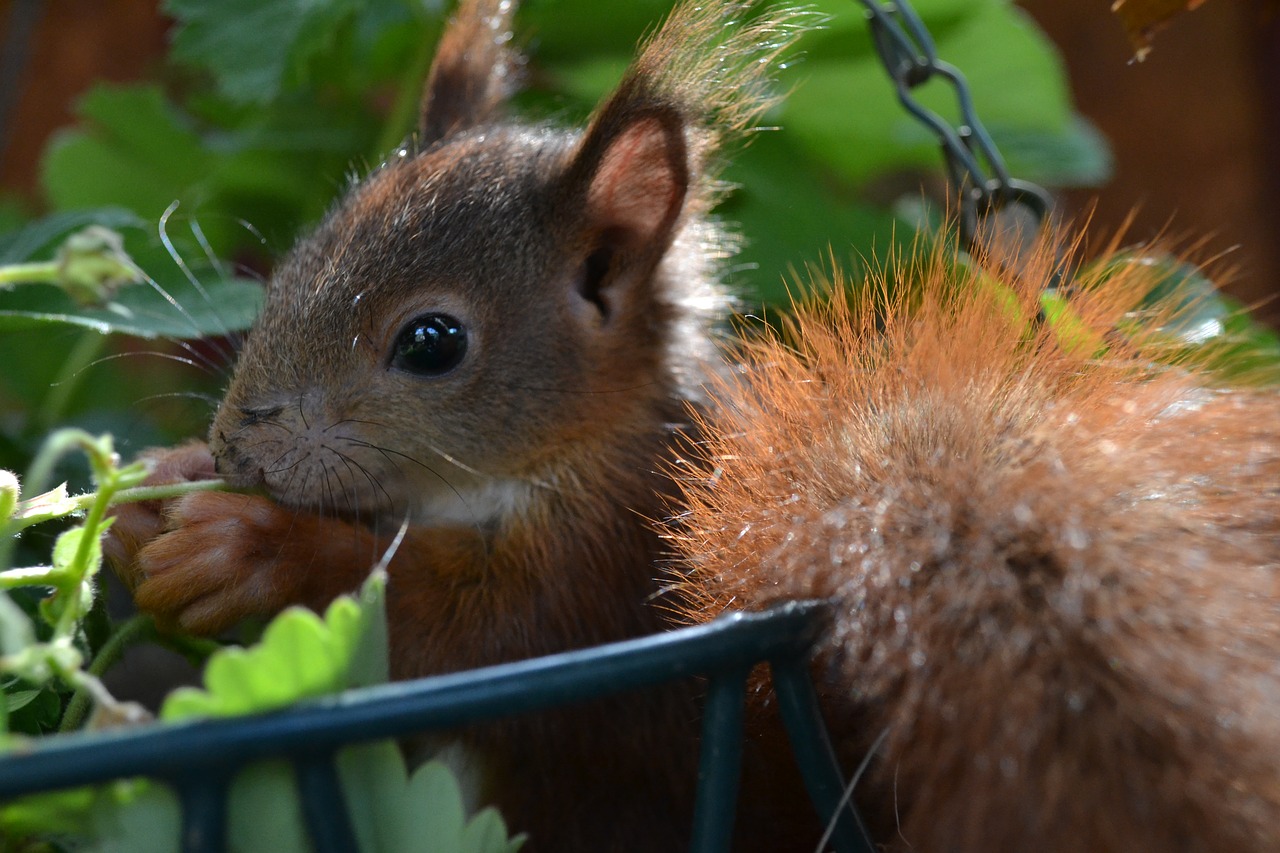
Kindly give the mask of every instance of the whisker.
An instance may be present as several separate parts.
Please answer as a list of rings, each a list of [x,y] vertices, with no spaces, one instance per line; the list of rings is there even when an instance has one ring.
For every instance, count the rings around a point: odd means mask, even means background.
[[[234,217],[234,221],[257,239],[260,245],[264,246],[268,245],[266,239],[259,229],[247,220],[240,217]]]
[[[426,445],[430,451],[445,461],[465,472],[481,478],[496,479],[495,475],[489,474],[464,463],[446,452],[432,445]],[[340,424],[353,423],[379,427],[385,426],[379,422],[352,418],[348,418],[334,424],[330,428]],[[341,439],[353,442],[360,441],[349,436],[340,436]],[[428,467],[418,460],[406,456],[404,457],[424,467]],[[369,443],[367,446],[373,449],[381,449]],[[405,456],[395,451],[391,451],[399,455]],[[427,469],[438,475],[433,469]]]
[[[305,454],[300,457],[291,465],[278,468],[275,467],[293,452],[294,448],[287,448],[271,463],[271,467],[263,470],[263,474],[274,473],[278,473],[290,470],[294,470],[296,475],[296,469],[307,457]]]
[[[392,455],[402,458],[419,466],[440,480],[448,488],[471,515],[473,524],[479,532],[483,529],[478,517],[470,504],[458,489],[446,478],[433,468],[420,460],[398,451],[348,436],[339,436],[339,440],[344,440],[350,443],[377,451],[394,464],[397,464],[391,459]]]
[[[640,390],[657,386],[659,382],[651,381],[629,386],[597,390],[587,390],[567,388],[543,387],[519,385],[514,383],[497,381],[493,383],[508,390],[531,393],[556,394],[584,396],[600,396],[630,393]]]
[[[210,266],[215,270],[219,277],[225,280],[230,279],[232,275],[225,262],[216,255],[202,227],[197,219],[193,218],[189,220],[189,227]],[[223,333],[231,340],[237,350],[243,341],[243,335],[238,332],[227,331]],[[255,231],[256,236],[262,241],[262,236]],[[243,225],[245,220],[239,220]],[[214,302],[210,301],[211,307]]]
[[[334,475],[337,480],[346,503],[348,511],[353,514],[357,518],[359,518],[358,505],[358,495],[356,498],[357,503],[353,505],[353,500],[354,482],[349,489],[344,486],[341,476],[336,470],[336,466],[333,466]],[[354,477],[354,473],[349,465],[331,448],[327,446],[323,446],[324,450],[333,455],[346,464],[349,473]],[[330,495],[330,500],[333,501],[333,494],[331,490]]]
[[[194,391],[174,391],[172,392],[165,392],[144,396],[136,401],[135,405],[139,405],[157,400],[178,398],[199,400],[209,405],[211,409],[216,407],[220,401],[216,396]]]
[[[380,481],[376,478],[357,460],[341,452],[334,448],[330,448],[332,452],[349,465],[354,465],[366,478],[375,489],[382,492],[386,498],[389,506],[394,506],[394,501]]]
[[[327,499],[321,504],[320,513],[322,517],[326,506],[336,506],[334,499],[334,493],[331,480],[329,467],[326,465],[321,469],[322,479],[322,487]]]
[[[74,373],[71,378],[76,378],[87,369],[120,359],[146,357],[172,361],[201,370],[208,370],[208,365],[202,364],[193,359],[178,355],[157,350],[139,350],[110,354],[96,359]],[[50,385],[62,384],[59,382],[55,382]]]
[[[202,285],[197,280],[174,246],[168,234],[167,227],[168,220],[178,208],[179,202],[175,201],[163,212],[158,224],[158,235],[167,252],[186,278],[204,297],[210,306],[214,307]],[[152,277],[144,272],[144,278],[151,287],[165,299],[189,324],[194,335],[198,337],[202,336],[202,332],[191,313]],[[219,347],[222,356],[230,360],[234,353],[222,351]]]
[[[885,727],[880,733],[863,758],[845,789],[835,811],[825,829],[824,833],[815,849],[816,853],[820,853],[826,849],[827,844],[835,830],[836,825],[842,812],[851,799],[853,791],[868,767],[872,759],[878,751],[889,733],[889,728]]]
[[[230,278],[228,271],[222,260],[215,255],[199,221],[192,217],[188,224],[191,231],[207,260],[221,278]]]

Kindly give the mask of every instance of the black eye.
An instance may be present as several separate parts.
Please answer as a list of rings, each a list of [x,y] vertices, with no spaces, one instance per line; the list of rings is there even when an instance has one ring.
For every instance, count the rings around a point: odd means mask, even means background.
[[[449,372],[461,362],[467,350],[467,333],[460,321],[450,315],[433,313],[415,318],[400,332],[394,343],[391,366],[420,376],[436,376]]]

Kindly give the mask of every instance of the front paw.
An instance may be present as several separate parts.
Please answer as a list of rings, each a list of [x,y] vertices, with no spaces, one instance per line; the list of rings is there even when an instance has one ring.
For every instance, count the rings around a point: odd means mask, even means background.
[[[113,522],[103,541],[104,556],[124,583],[131,589],[135,588],[140,580],[137,574],[136,559],[139,552],[166,529],[166,515],[175,500],[153,500],[123,504],[113,507],[110,512]],[[216,477],[213,458],[203,442],[191,442],[174,448],[150,449],[140,456],[151,464],[152,470],[143,485],[155,486],[211,479]]]
[[[298,528],[298,515],[266,499],[247,495],[211,492],[190,494],[172,503],[166,514],[167,531],[150,541],[135,557],[134,574],[138,581],[133,594],[139,608],[156,616],[160,624],[198,634],[216,634],[249,617],[269,616],[295,601],[297,589],[320,543]]]

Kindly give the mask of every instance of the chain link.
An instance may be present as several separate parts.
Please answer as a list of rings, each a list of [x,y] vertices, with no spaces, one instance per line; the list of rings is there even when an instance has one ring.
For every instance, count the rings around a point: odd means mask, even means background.
[[[902,106],[937,136],[942,148],[947,170],[959,200],[959,233],[963,247],[971,252],[980,241],[979,230],[983,219],[1013,203],[1029,211],[1038,228],[1047,218],[1052,201],[1047,191],[1035,184],[1011,178],[999,152],[975,111],[969,87],[959,68],[939,59],[930,33],[907,0],[857,0],[865,7],[874,45],[896,89]],[[962,124],[957,128],[916,99],[912,91],[935,77],[944,79],[954,91]]]

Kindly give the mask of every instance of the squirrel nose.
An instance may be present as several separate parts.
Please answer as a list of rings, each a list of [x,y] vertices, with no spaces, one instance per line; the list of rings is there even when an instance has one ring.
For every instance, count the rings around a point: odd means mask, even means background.
[[[234,442],[228,442],[225,433],[217,432],[208,443],[213,459],[213,466],[215,473],[238,487],[247,488],[261,485],[264,479],[263,469],[250,459],[245,458]]]

